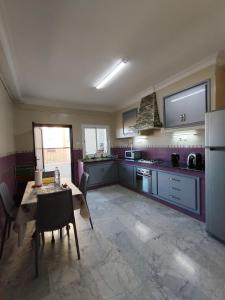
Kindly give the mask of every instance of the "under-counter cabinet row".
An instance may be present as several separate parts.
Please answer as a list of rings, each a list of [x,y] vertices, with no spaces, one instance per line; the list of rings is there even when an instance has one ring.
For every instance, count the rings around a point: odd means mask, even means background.
[[[199,177],[195,176],[181,174],[159,170],[149,168],[151,175],[149,181],[150,187],[149,192],[145,192],[150,196],[154,196],[154,197],[197,214],[200,214],[200,181]],[[110,161],[108,162],[94,163],[84,164],[84,170],[90,174],[88,187],[91,188],[117,183],[138,191],[140,190],[136,174],[137,174],[137,166],[132,165],[121,162]]]
[[[88,164],[84,166],[84,170],[89,174],[89,178],[88,187],[91,188],[97,187],[99,186],[112,184],[118,182],[118,169],[117,162],[113,161],[108,161],[110,162],[92,163]]]
[[[157,174],[157,190],[155,186],[153,190],[153,195],[160,198],[161,199],[176,205],[178,206],[196,213],[200,213],[200,185],[198,177],[182,175],[177,175],[177,174],[158,171]],[[154,191],[156,194],[154,195]]]

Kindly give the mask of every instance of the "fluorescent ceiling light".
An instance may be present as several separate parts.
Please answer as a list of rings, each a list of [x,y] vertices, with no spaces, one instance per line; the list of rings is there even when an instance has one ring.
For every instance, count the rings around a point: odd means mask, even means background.
[[[127,62],[126,60],[121,60],[115,68],[108,74],[96,85],[96,89],[101,89],[117,74],[126,66]]]
[[[205,92],[205,88],[203,89],[202,89],[198,91],[192,93],[178,98],[176,98],[170,101],[172,102],[176,102],[188,97],[199,94]]]

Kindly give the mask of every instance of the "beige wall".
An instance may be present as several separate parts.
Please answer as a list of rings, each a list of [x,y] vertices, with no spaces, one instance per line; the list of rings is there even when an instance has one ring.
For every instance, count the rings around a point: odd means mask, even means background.
[[[13,111],[14,109],[13,104],[0,80],[0,156],[4,156],[4,155],[13,153],[15,152],[14,143],[14,124]]]
[[[129,145],[133,143],[138,146],[150,145],[165,146],[170,145],[191,146],[195,145],[199,146],[204,145],[204,131],[200,130],[197,135],[184,136],[178,137],[173,135],[177,130],[162,130],[152,131],[151,135],[144,137],[138,137],[133,139],[133,141],[126,139],[117,139],[116,143],[118,146]],[[210,79],[211,81],[211,105],[213,109],[215,106],[215,74],[216,66],[212,65],[185,78],[158,90],[157,91],[157,100],[159,111],[161,121],[163,121],[163,97],[164,97],[175,92],[191,86],[199,82]],[[138,102],[116,113],[116,123],[115,127],[116,131],[116,136],[120,138],[124,137],[123,136],[122,121],[122,113],[130,108],[139,107],[141,98]]]
[[[32,122],[47,124],[65,124],[73,126],[73,144],[74,148],[82,148],[82,141],[81,124],[87,124],[106,125],[110,126],[111,140],[113,144],[114,132],[114,119],[112,113],[80,110],[65,109],[44,107],[27,105],[15,105],[15,144],[17,152],[30,151],[33,149]]]
[[[225,107],[225,66],[217,65],[216,68],[216,90],[215,109],[224,109]]]

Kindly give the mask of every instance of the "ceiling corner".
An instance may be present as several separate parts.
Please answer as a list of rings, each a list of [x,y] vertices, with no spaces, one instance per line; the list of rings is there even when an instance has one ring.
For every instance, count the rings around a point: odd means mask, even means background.
[[[1,51],[0,53],[2,57],[1,60],[7,62],[4,64],[0,62],[1,74],[2,72],[1,80],[4,81],[4,86],[6,86],[8,91],[12,96],[11,97],[15,99],[21,99],[21,93],[19,84],[17,71],[15,66],[15,62],[12,52],[13,54],[12,47],[12,40],[10,39],[9,28],[6,20],[7,20],[6,14],[3,2],[4,1],[0,0],[0,43]]]

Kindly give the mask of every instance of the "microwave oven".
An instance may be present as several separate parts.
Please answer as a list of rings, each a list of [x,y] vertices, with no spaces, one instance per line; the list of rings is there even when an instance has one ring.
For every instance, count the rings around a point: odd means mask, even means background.
[[[135,150],[129,150],[125,151],[125,159],[134,160],[142,159],[141,158],[141,151]]]

